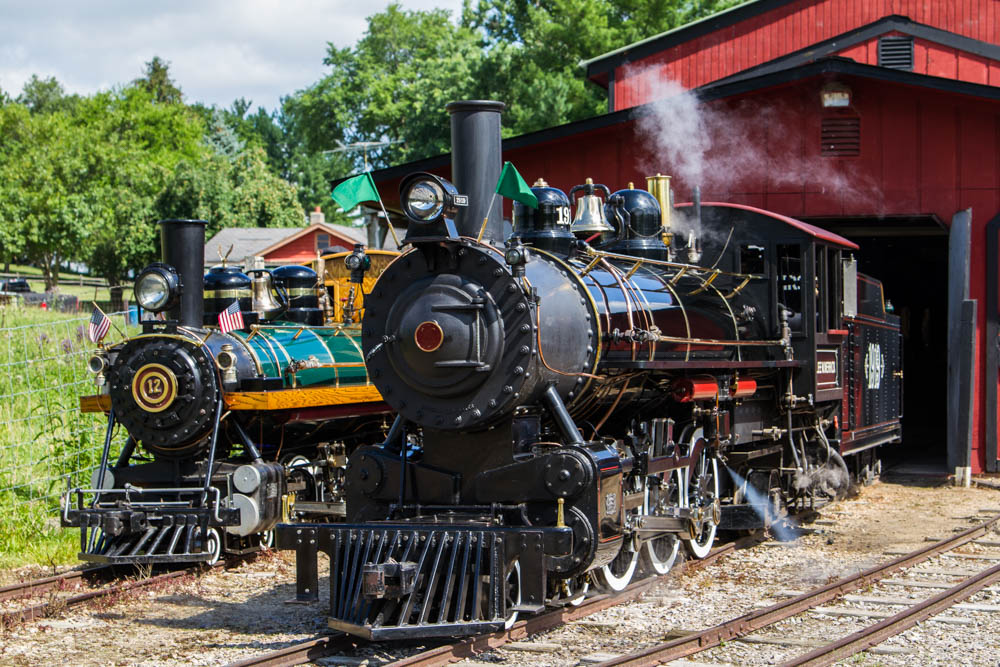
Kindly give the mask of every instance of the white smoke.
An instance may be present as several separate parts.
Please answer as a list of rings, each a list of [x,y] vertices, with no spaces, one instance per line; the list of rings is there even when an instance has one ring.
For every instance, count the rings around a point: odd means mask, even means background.
[[[637,122],[640,143],[647,149],[640,165],[645,174],[663,173],[672,175],[685,196],[698,185],[707,196],[724,198],[741,192],[766,192],[769,188],[795,186],[797,191],[823,194],[828,196],[860,198],[874,208],[879,200],[874,184],[845,175],[838,167],[838,161],[819,156],[803,158],[801,147],[788,142],[801,136],[796,125],[800,120],[793,110],[756,100],[700,102],[695,93],[664,77],[661,68],[654,66],[628,71],[627,77],[635,77],[651,102]]]

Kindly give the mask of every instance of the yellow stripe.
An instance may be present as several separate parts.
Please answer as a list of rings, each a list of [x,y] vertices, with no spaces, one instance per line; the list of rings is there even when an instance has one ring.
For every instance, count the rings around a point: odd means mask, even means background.
[[[281,410],[299,408],[381,402],[383,398],[373,385],[364,385],[338,388],[325,387],[292,389],[263,392],[232,392],[225,395],[224,400],[228,409],[235,410]]]
[[[98,394],[100,395],[79,396],[80,411],[85,413],[110,412],[111,404],[110,396],[106,394]]]

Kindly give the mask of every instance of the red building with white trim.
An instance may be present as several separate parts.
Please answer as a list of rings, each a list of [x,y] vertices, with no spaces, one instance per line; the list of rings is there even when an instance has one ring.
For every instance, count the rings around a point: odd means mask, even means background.
[[[903,319],[905,359],[904,446],[943,459],[947,449],[949,467],[971,463],[973,472],[998,471],[998,411],[1000,228],[1000,2],[995,0],[758,0],[582,63],[590,80],[608,89],[608,114],[506,140],[503,153],[531,183],[537,176],[566,191],[590,177],[616,191],[631,182],[643,188],[647,174],[672,174],[676,201],[687,200],[694,185],[700,186],[705,200],[749,204],[825,227],[859,244],[862,269],[885,281],[886,295]],[[447,155],[375,173],[383,196],[394,193],[400,176],[421,169],[449,176]],[[978,303],[974,329],[964,343],[956,326],[962,299]],[[961,371],[961,351],[973,349],[972,365]]]

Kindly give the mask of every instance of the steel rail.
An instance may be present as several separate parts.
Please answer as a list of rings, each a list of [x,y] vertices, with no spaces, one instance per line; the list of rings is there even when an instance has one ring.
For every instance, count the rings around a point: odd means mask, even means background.
[[[967,543],[984,534],[1000,521],[999,515],[979,525],[883,564],[842,579],[769,607],[749,613],[735,619],[697,632],[601,663],[599,667],[626,665],[633,667],[646,667],[692,655],[717,646],[723,642],[735,639],[793,616],[845,594],[873,584],[888,575],[906,568]]]
[[[321,637],[294,644],[285,648],[230,663],[225,667],[288,667],[313,661],[339,653],[355,649],[365,643],[360,639],[341,634]]]
[[[96,573],[103,572],[108,566],[71,571],[60,574],[0,587],[0,601],[33,596],[53,589],[62,587],[72,582],[78,582],[85,576]]]
[[[0,628],[31,621],[49,616],[55,611],[79,605],[89,601],[168,581],[197,571],[204,566],[199,563],[183,569],[164,573],[142,579],[127,581],[91,590],[64,598],[51,600],[24,608],[0,612]],[[36,593],[50,591],[57,588],[64,582],[80,580],[83,576],[97,573],[114,571],[115,565],[107,565],[72,572],[13,585],[0,589],[0,601],[31,596]],[[229,566],[253,558],[258,552],[218,561],[211,569]]]
[[[949,608],[994,583],[1000,580],[1000,563],[969,578],[933,597],[907,608],[895,615],[871,626],[783,663],[782,667],[792,667],[804,665],[816,667],[829,665],[874,646]]]
[[[5,627],[46,617],[58,610],[79,605],[88,601],[167,581],[190,573],[194,568],[160,574],[144,579],[125,582],[89,591],[58,600],[51,600],[24,608],[0,613],[0,627]]]

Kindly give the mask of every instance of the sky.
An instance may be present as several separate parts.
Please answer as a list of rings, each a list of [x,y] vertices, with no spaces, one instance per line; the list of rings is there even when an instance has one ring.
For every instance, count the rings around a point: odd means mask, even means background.
[[[280,98],[311,85],[327,73],[323,63],[329,41],[339,48],[353,45],[367,29],[366,17],[385,9],[390,0],[168,0],[157,2],[145,0],[0,0],[0,90],[16,97],[33,74],[58,79],[67,93],[90,94],[132,81],[142,75],[147,64],[155,55],[168,62],[170,75],[188,103],[200,102],[225,108],[240,96],[271,112],[278,107]],[[461,0],[400,0],[404,9],[448,9],[454,18],[461,11]]]

